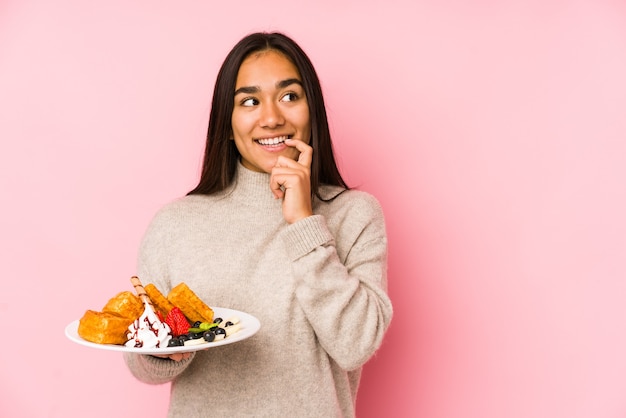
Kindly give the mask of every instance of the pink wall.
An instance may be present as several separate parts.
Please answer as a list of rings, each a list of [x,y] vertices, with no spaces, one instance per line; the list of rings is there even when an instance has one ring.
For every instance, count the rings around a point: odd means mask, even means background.
[[[519,2],[410,0],[289,2],[285,1],[164,1],[1,0],[0,5],[0,179],[2,206],[0,248],[2,283],[0,314],[4,328],[0,359],[0,417],[58,417],[165,416],[168,387],[150,387],[136,382],[126,371],[120,355],[76,346],[63,337],[64,326],[90,308],[99,308],[115,293],[129,288],[138,242],[156,208],[188,190],[197,178],[213,81],[223,56],[240,37],[253,30],[281,29],[300,41],[315,62],[323,81],[341,165],[351,183],[378,196],[386,210],[390,241],[390,292],[397,312],[383,349],[365,368],[358,417],[493,418],[626,418],[626,77],[626,6],[622,0],[534,1]]]

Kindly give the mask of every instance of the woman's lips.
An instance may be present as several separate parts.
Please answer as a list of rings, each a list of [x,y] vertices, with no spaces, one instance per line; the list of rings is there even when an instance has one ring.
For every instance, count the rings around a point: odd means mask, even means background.
[[[275,146],[282,145],[286,139],[290,138],[287,134],[283,136],[278,136],[270,138],[263,138],[257,139],[254,141],[263,146]]]

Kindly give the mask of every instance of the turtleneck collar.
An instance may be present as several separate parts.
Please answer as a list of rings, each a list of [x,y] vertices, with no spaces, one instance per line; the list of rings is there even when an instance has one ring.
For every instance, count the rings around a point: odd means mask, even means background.
[[[238,162],[233,184],[222,193],[239,203],[260,208],[278,209],[282,211],[282,200],[274,198],[269,186],[270,178],[270,174],[263,172],[258,172],[248,169]],[[320,193],[324,200],[331,200],[346,189],[336,186],[323,185],[320,189]],[[318,199],[314,198],[314,207]]]
[[[281,201],[274,198],[269,186],[270,178],[270,174],[262,172],[257,172],[246,168],[239,162],[237,168],[233,184],[226,192],[231,198],[240,203],[252,206],[274,208],[280,209],[281,205]]]

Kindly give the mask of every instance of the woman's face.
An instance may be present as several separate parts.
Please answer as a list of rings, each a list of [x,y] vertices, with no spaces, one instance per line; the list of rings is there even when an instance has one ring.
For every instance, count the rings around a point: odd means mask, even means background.
[[[232,120],[233,139],[242,157],[243,166],[254,171],[270,173],[279,155],[297,160],[298,150],[283,143],[286,138],[299,139],[306,143],[310,143],[310,121],[308,104],[299,74],[294,64],[279,52],[269,50],[253,54],[244,60],[239,69],[236,82]]]

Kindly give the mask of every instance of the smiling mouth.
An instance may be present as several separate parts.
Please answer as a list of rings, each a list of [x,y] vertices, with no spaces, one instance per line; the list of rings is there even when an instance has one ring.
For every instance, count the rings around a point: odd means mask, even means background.
[[[254,141],[261,145],[266,146],[277,146],[283,143],[287,139],[291,138],[290,134],[283,136],[278,136],[273,138],[269,138],[257,139]]]

